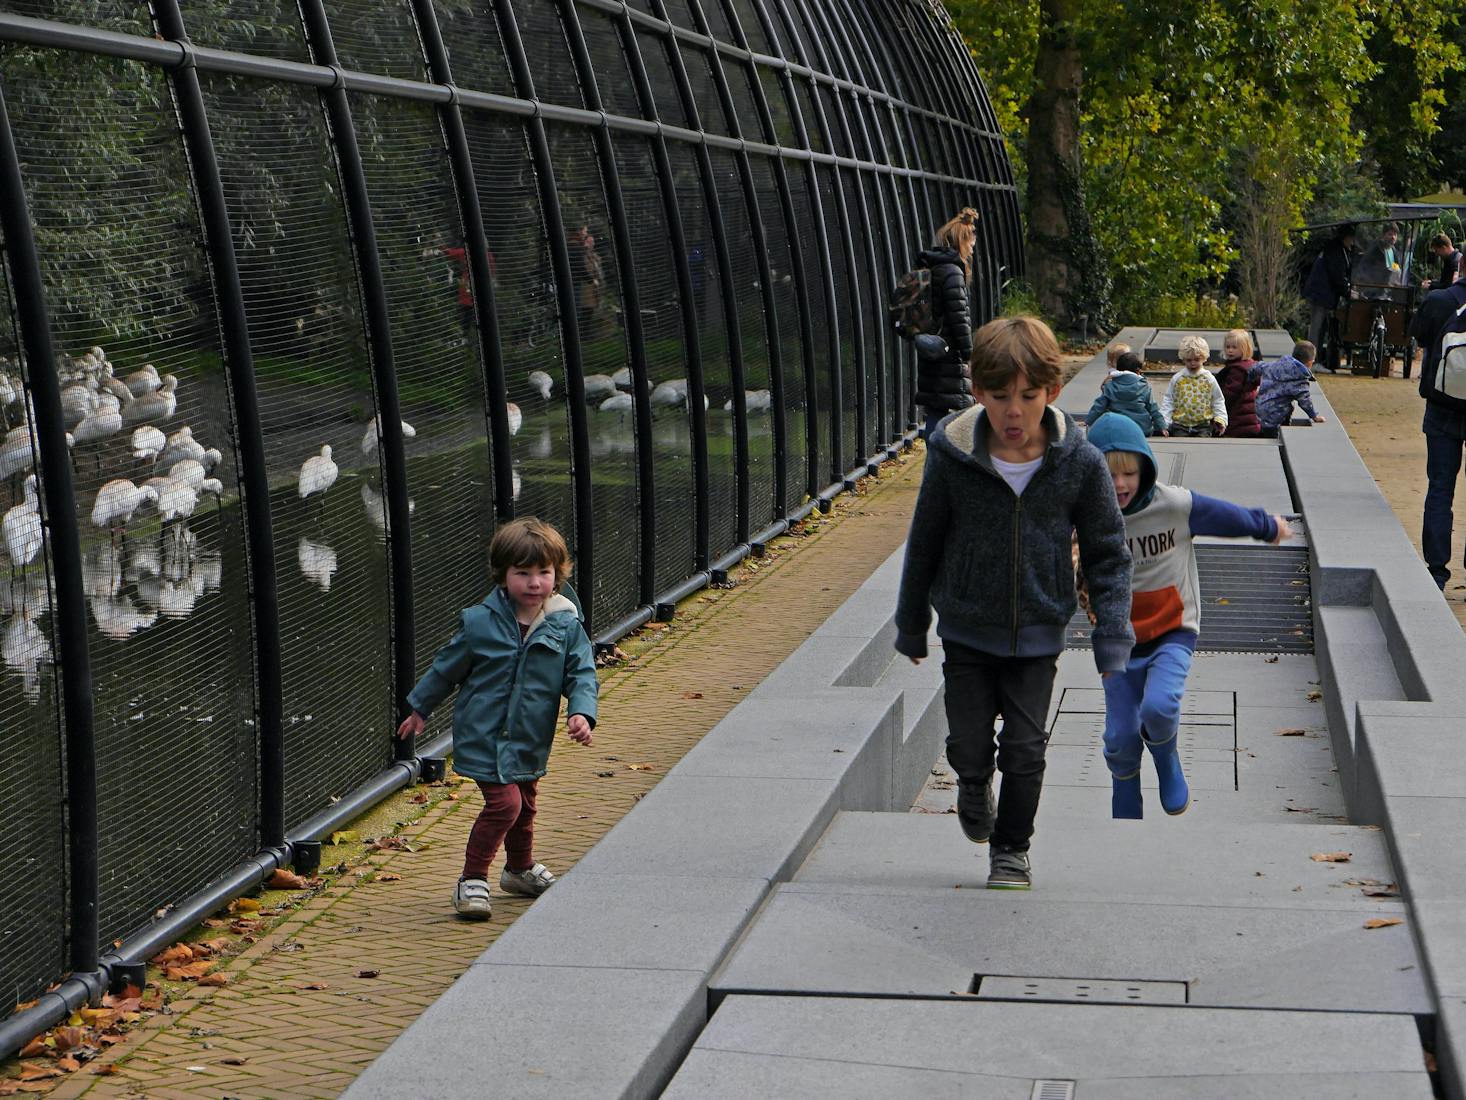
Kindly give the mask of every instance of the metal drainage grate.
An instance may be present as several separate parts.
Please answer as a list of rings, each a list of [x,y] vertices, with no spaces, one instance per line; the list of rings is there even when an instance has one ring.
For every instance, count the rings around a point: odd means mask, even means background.
[[[1071,1080],[1040,1079],[1035,1081],[1029,1100],[1074,1100],[1076,1082]]]
[[[1313,653],[1311,582],[1306,548],[1207,544],[1196,546],[1202,603],[1198,652]],[[1081,609],[1070,623],[1066,643],[1073,648],[1089,648],[1091,626]]]
[[[1187,984],[1181,981],[1126,981],[993,975],[985,975],[975,979],[975,992],[979,999],[1008,1000],[1032,1000],[1050,1002],[1089,1002],[1120,1004],[1187,1004]]]

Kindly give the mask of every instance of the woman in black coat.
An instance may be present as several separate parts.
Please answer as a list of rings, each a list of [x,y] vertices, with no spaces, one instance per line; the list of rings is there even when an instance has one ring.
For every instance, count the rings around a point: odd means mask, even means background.
[[[946,354],[933,360],[918,355],[915,403],[922,407],[925,417],[924,435],[928,436],[942,418],[973,403],[969,362],[972,350],[972,325],[970,289],[978,212],[972,208],[964,208],[938,230],[934,246],[917,254],[917,263],[929,270],[933,314],[940,324],[939,333],[948,346]]]

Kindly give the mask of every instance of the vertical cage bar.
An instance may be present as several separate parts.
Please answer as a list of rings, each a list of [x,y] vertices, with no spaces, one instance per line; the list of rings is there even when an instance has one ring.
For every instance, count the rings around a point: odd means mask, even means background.
[[[0,227],[5,239],[34,414],[56,586],[55,626],[63,696],[68,858],[68,967],[77,974],[95,973],[99,965],[98,801],[91,670],[80,542],[69,451],[41,273],[15,142],[3,93],[0,88]]]
[[[208,265],[219,312],[225,374],[238,430],[237,446],[249,568],[251,609],[254,631],[256,729],[259,764],[259,843],[264,848],[281,847],[285,841],[285,743],[282,723],[283,681],[277,584],[267,469],[252,347],[226,200],[197,71],[188,66],[169,69],[205,239]],[[155,0],[154,11],[162,37],[181,42],[189,41],[177,0]]]
[[[656,530],[655,476],[649,372],[640,291],[625,205],[609,127],[601,126],[592,128],[617,261],[622,297],[622,307],[633,387],[633,407],[638,486],[639,558],[638,599],[644,605],[655,600]],[[575,61],[587,110],[603,110],[600,90],[574,0],[559,0],[569,47]]]
[[[561,325],[571,437],[573,503],[576,533],[577,590],[586,594],[582,601],[588,633],[593,633],[594,551],[593,510],[588,419],[585,395],[584,363],[573,276],[548,140],[543,120],[538,113],[524,120],[534,163],[553,270]],[[494,5],[509,66],[520,98],[536,99],[533,77],[512,4],[504,2]]]
[[[461,110],[455,101],[438,105],[437,109],[449,156],[462,223],[486,391],[494,487],[495,514],[500,523],[514,516],[512,457],[507,409],[508,397],[498,319],[481,205]],[[452,71],[432,0],[411,0],[432,80],[445,85],[452,85]]]
[[[372,374],[375,387],[384,476],[391,586],[393,673],[393,698],[398,710],[393,725],[408,713],[407,697],[415,682],[415,651],[409,505],[402,426],[386,294],[365,176],[344,86],[320,89],[341,178],[363,302]],[[334,67],[339,64],[322,0],[299,0],[308,44],[316,63]],[[393,739],[393,751],[398,759],[412,759],[416,753],[415,739]]]

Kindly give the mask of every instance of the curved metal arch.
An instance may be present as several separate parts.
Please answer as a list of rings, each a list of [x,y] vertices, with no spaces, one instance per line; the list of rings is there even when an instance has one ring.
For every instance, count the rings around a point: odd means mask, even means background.
[[[98,810],[92,677],[80,541],[69,453],[42,277],[14,137],[3,92],[0,88],[0,219],[15,296],[29,392],[32,398],[55,581],[57,650],[62,677],[67,819],[68,967],[78,977],[95,973],[100,965]]]
[[[573,502],[576,535],[575,556],[588,633],[594,618],[592,602],[595,563],[589,433],[584,384],[584,365],[572,272],[544,119],[537,113],[525,120],[540,198],[543,219],[554,272],[564,358],[571,439]],[[512,4],[506,1],[493,4],[509,68],[520,97],[536,100],[533,77]]]
[[[283,726],[283,675],[275,553],[266,459],[248,320],[225,195],[200,84],[194,67],[168,69],[168,79],[172,82],[207,251],[208,266],[218,306],[225,376],[236,422],[243,512],[250,577],[249,596],[254,627],[256,731],[260,774],[258,786],[260,846],[282,848],[286,840],[285,801],[285,744]],[[186,29],[177,0],[156,0],[153,6],[159,30],[165,38],[187,43]]]
[[[461,109],[455,101],[436,105],[448,154],[462,223],[486,394],[486,409],[492,458],[495,512],[498,521],[513,519],[515,508],[512,479],[512,457],[507,406],[508,398],[497,309],[481,204]],[[451,66],[432,0],[412,0],[412,6],[431,77],[437,84],[452,85]]]
[[[320,88],[342,183],[360,289],[363,297],[369,356],[377,401],[377,420],[381,443],[388,530],[391,588],[393,673],[393,695],[399,721],[410,711],[406,699],[415,682],[415,649],[409,508],[401,418],[386,294],[362,160],[345,87]],[[314,59],[321,65],[336,66],[339,62],[322,0],[300,0],[306,40]],[[416,756],[415,738],[392,738],[396,759],[407,760]]]

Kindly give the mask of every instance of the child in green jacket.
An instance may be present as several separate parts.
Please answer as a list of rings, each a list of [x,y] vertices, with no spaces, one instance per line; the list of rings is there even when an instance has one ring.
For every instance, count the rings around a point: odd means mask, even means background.
[[[462,612],[460,629],[435,657],[433,664],[407,698],[412,711],[397,730],[400,738],[420,734],[431,711],[458,686],[453,723],[454,769],[477,782],[485,801],[469,837],[463,872],[454,892],[454,910],[469,919],[490,919],[489,867],[502,842],[507,855],[499,886],[508,893],[538,897],[556,878],[532,856],[532,842],[538,779],[544,775],[563,696],[568,700],[567,735],[580,744],[590,746],[596,718],[598,686],[591,645],[582,624],[579,606],[564,584],[572,568],[567,545],[558,530],[534,517],[507,522],[495,533],[488,556],[497,586],[483,602]]]

